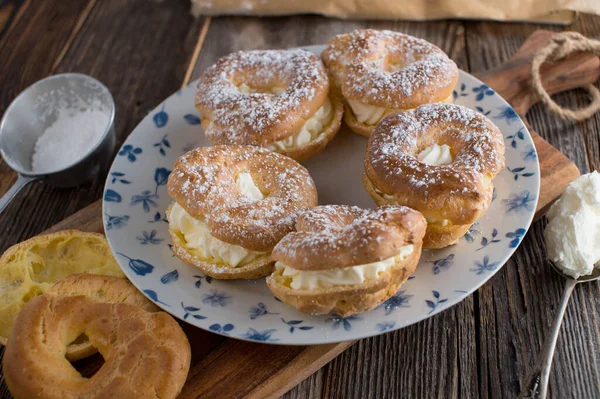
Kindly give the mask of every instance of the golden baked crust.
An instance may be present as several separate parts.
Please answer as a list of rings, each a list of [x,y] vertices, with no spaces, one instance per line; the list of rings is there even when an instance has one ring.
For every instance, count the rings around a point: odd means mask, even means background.
[[[211,234],[220,240],[251,250],[261,252],[270,252],[278,241],[293,229],[297,213],[317,205],[317,194],[315,185],[307,170],[293,159],[260,147],[246,146],[216,146],[200,148],[186,153],[177,160],[169,177],[168,186],[169,194],[188,214],[197,219],[205,219]],[[262,200],[250,201],[238,192],[236,186],[236,178],[239,173],[250,173],[255,184],[266,197]]]
[[[432,249],[439,248],[443,248],[457,243],[466,233],[471,225],[470,224],[456,225],[449,224],[445,226],[437,224],[428,223],[426,233],[423,239],[423,247]],[[375,202],[377,206],[393,205],[397,205],[396,201],[392,198],[385,198],[373,188],[373,185],[363,172],[363,184],[369,194]]]
[[[19,315],[4,354],[3,365],[4,377],[11,392],[16,399],[42,397],[49,399],[91,398],[106,397],[122,398],[145,397],[175,398],[183,388],[189,368],[191,355],[188,340],[178,323],[165,312],[151,313],[130,304],[120,303],[100,303],[87,296],[42,295],[30,301]],[[103,356],[105,362],[93,377],[85,378],[64,358],[66,345],[84,332]]]
[[[433,227],[433,223],[429,223],[424,244],[424,248],[441,248],[455,243],[468,228],[472,224],[486,213],[493,196],[493,179],[505,166],[503,137],[497,127],[483,115],[462,106],[438,103],[423,105],[415,109],[386,117],[377,126],[370,138],[367,147],[363,180],[366,189],[377,204],[395,204],[408,206],[419,211],[429,220],[448,220],[448,225]],[[418,161],[415,155],[432,144],[450,146],[454,161],[446,165],[428,165]]]
[[[64,230],[55,233],[36,236],[13,246],[6,250],[0,259],[0,344],[5,345],[17,315],[29,299],[47,292],[54,283],[72,274],[83,272],[108,275],[116,277],[125,277],[111,252],[105,237],[101,234],[85,232],[74,230]]]
[[[337,205],[327,205],[313,208],[301,214],[296,223],[296,231],[283,238],[273,251],[272,256],[275,261],[280,261],[298,270],[322,270],[347,267],[380,261],[397,255],[402,247],[420,242],[426,226],[425,218],[418,212],[405,206],[385,206],[374,209],[363,209],[355,206]]]
[[[217,264],[206,261],[197,256],[187,247],[184,239],[177,232],[170,229],[169,231],[172,238],[173,245],[171,248],[174,254],[181,260],[186,263],[197,267],[205,274],[214,278],[221,279],[254,279],[268,275],[272,272],[274,263],[269,253],[242,266],[234,267],[224,264]]]
[[[407,207],[389,206],[366,210],[356,207],[340,205],[318,206],[303,213],[298,219],[295,232],[289,234],[276,246],[272,254],[273,259],[285,265],[301,271],[318,271],[356,266],[379,261],[397,256],[406,245],[413,245],[413,251],[404,258],[397,259],[391,267],[381,272],[376,279],[357,284],[314,289],[292,289],[289,277],[283,276],[283,269],[278,269],[266,279],[267,284],[276,297],[303,312],[313,314],[324,314],[333,311],[340,315],[345,316],[374,308],[394,294],[415,269],[421,254],[422,240],[426,227],[426,222],[421,214]]]
[[[332,78],[333,83],[339,90],[344,98],[345,112],[344,119],[347,125],[356,133],[367,136],[371,134],[374,126],[359,122],[347,100],[357,101],[363,104],[385,109],[390,113],[411,109],[423,104],[452,101],[452,93],[459,75],[457,66],[442,50],[427,41],[398,32],[363,29],[336,36],[330,41],[322,55],[322,59]]]
[[[453,61],[438,47],[426,41],[402,33],[383,30],[364,29],[336,36],[328,44],[322,55],[322,60],[346,99],[358,100],[366,104],[392,109],[412,109],[422,104],[440,101],[451,96],[458,79],[458,69]],[[401,68],[391,73],[391,65],[396,65]]]
[[[97,302],[114,303],[126,303],[131,304],[150,312],[156,312],[160,310],[154,303],[149,300],[134,286],[126,278],[122,278],[84,273],[86,274],[77,274],[66,277],[55,284],[47,291],[47,295],[66,295],[70,296],[85,295]],[[87,357],[97,352],[96,348],[86,339],[81,340],[77,340],[69,345],[65,357],[72,362]]]
[[[208,138],[214,144],[236,144],[266,146],[299,133],[305,122],[313,116],[325,103],[329,95],[334,107],[333,116],[325,132],[306,145],[294,149],[276,150],[298,160],[307,158],[322,150],[340,128],[341,115],[339,99],[331,93],[327,73],[320,59],[307,51],[299,50],[266,50],[242,51],[230,54],[220,59],[203,73],[199,82],[195,102],[198,109],[202,114],[202,126]],[[257,91],[244,94],[238,87],[243,84]],[[272,92],[275,87],[285,90],[278,94]]]
[[[281,271],[276,271],[266,279],[267,285],[276,297],[285,303],[294,307],[301,312],[314,315],[327,314],[333,312],[344,317],[374,309],[397,292],[401,286],[415,270],[421,255],[421,244],[416,244],[413,253],[387,270],[383,272],[377,280],[369,281],[358,285],[326,288],[313,291],[309,290],[294,290],[286,285],[286,279],[281,275]]]

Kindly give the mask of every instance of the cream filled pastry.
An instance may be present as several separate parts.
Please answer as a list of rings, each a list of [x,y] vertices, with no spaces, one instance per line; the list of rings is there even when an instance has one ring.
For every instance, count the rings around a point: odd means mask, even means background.
[[[292,159],[260,147],[246,146],[216,146],[197,149],[185,154],[177,160],[168,182],[169,193],[175,201],[167,211],[174,253],[185,262],[198,267],[207,275],[221,279],[255,278],[269,274],[273,267],[271,252],[276,243],[293,229],[297,213],[317,205],[316,188],[306,169]]]
[[[343,106],[340,96],[331,90],[327,73],[319,58],[304,50],[262,50],[233,53],[222,58],[204,72],[200,79],[196,96],[196,106],[202,114],[202,125],[208,138],[215,144],[238,144],[262,146],[299,160],[306,159],[323,150],[339,129],[343,112]]]
[[[398,289],[414,271],[419,260],[426,223],[422,215],[418,212],[406,207],[388,206],[367,210],[356,207],[340,205],[328,205],[314,208],[301,214],[296,222],[296,232],[290,233],[277,244],[272,255],[276,262],[275,271],[267,279],[268,286],[277,298],[303,312],[311,314],[325,314],[333,311],[344,316],[366,311],[375,307],[396,293]]]
[[[449,164],[453,162],[453,158],[449,146],[445,144],[440,145],[436,143],[434,143],[423,150],[417,154],[417,159],[421,162],[428,165],[445,165]]]
[[[365,29],[337,36],[329,42],[326,49],[322,54],[322,59],[330,74],[337,90],[342,95],[346,110],[344,117],[346,124],[355,132],[366,136],[370,135],[376,125],[387,115],[415,108],[422,104],[438,102],[453,102],[453,91],[458,79],[458,69],[455,63],[440,49],[427,41],[397,32]]]
[[[471,225],[485,214],[491,202],[494,186],[492,180],[505,166],[503,137],[498,129],[489,119],[477,112],[458,105],[438,103],[422,105],[415,109],[388,116],[374,129],[367,146],[363,184],[377,205],[392,204],[408,206],[421,212],[428,222],[424,242],[424,248],[442,248],[456,243],[466,232]]]
[[[275,267],[278,272],[285,278],[291,278],[290,287],[294,289],[312,290],[322,288],[327,288],[343,286],[356,285],[375,280],[399,262],[403,260],[414,251],[414,245],[410,244],[400,248],[398,255],[383,260],[361,265],[317,271],[303,270],[298,270],[281,262],[276,262]]]

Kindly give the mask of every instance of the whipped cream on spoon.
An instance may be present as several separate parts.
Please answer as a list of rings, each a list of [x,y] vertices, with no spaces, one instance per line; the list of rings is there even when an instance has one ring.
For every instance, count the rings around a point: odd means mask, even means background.
[[[567,280],[565,285],[560,303],[555,313],[551,328],[548,333],[530,376],[529,382],[525,386],[526,392],[520,397],[542,399],[546,397],[551,364],[559,331],[565,311],[573,289],[578,283],[592,281],[600,279],[600,174],[593,172],[582,176],[570,183],[563,195],[550,209],[547,216],[550,221],[544,233],[548,249],[549,262],[553,269]]]

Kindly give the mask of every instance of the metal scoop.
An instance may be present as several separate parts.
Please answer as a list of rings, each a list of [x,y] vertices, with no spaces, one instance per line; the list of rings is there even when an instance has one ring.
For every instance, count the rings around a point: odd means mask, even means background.
[[[563,292],[560,304],[555,313],[551,328],[540,352],[537,357],[535,365],[530,375],[529,382],[525,387],[527,391],[522,394],[520,398],[546,399],[549,376],[557,339],[568,302],[575,286],[579,283],[593,281],[600,279],[600,270],[597,265],[591,274],[580,277],[576,279],[564,273],[552,262],[548,261],[554,270],[566,279],[566,283]]]
[[[14,185],[0,199],[0,212],[2,212],[18,192],[27,184],[36,180],[42,180],[56,187],[63,188],[76,186],[87,181],[108,167],[115,145],[115,133],[114,124],[115,106],[113,98],[108,89],[101,83],[95,79],[86,75],[74,73],[67,73],[49,77],[35,83],[22,92],[9,106],[0,122],[0,153],[7,164],[18,173],[18,178]],[[96,144],[92,144],[87,152],[79,154],[79,158],[64,167],[53,170],[32,170],[32,159],[36,142],[43,132],[57,120],[59,111],[63,109],[79,109],[91,108],[100,109],[107,114],[108,120],[104,133]],[[61,157],[62,153],[57,153],[55,157]]]

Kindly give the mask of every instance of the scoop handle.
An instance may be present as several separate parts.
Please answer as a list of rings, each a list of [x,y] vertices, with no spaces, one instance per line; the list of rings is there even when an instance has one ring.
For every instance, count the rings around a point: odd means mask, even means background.
[[[23,187],[29,183],[39,179],[39,177],[30,176],[26,176],[19,174],[16,181],[9,189],[0,199],[0,212],[1,214],[4,210],[16,195]]]
[[[551,328],[547,333],[543,346],[538,356],[534,368],[530,374],[528,384],[524,386],[525,390],[520,397],[523,399],[546,399],[550,371],[557,340],[564,314],[572,292],[578,280],[568,278],[564,288],[560,304],[555,313]]]

